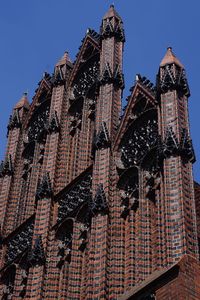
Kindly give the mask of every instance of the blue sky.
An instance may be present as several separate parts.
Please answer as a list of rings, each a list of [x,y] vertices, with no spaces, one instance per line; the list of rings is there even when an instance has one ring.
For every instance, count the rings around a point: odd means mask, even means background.
[[[108,9],[112,1],[100,0],[75,0],[71,1],[65,0],[36,0],[32,1],[22,0],[15,1],[11,0],[0,0],[0,36],[1,40],[0,47],[0,99],[1,103],[0,118],[0,159],[3,159],[6,145],[6,128],[12,108],[19,99],[24,91],[28,91],[30,101],[44,71],[52,73],[54,65],[63,54],[65,50],[69,51],[71,59],[74,59],[79,47],[88,27],[99,30],[102,17]],[[129,93],[129,88],[133,85],[135,74],[140,73],[154,82],[160,61],[164,55],[168,46],[172,46],[174,52],[185,66],[191,91],[191,96],[189,100],[189,105],[191,132],[197,160],[194,166],[195,179],[200,182],[200,142],[199,138],[200,118],[200,82],[199,78],[200,62],[200,19],[199,15],[200,7],[200,1],[196,0],[191,1],[185,0],[145,0],[141,1],[131,0],[115,0],[115,7],[121,16],[124,22],[126,37],[124,56],[124,70],[126,85],[124,93],[124,99]]]

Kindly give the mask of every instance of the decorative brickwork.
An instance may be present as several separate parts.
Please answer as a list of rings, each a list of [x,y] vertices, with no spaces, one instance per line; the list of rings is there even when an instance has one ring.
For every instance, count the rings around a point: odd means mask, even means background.
[[[99,33],[88,29],[79,49],[75,62],[72,64],[67,51],[57,63],[52,75],[45,73],[39,83],[32,102],[29,106],[26,93],[15,106],[8,122],[8,144],[5,157],[0,166],[0,299],[69,299],[73,300],[122,299],[154,300],[181,299],[200,299],[199,277],[200,273],[199,259],[200,241],[200,191],[199,184],[193,181],[192,164],[196,160],[189,130],[188,109],[188,98],[190,93],[184,68],[169,47],[160,65],[155,86],[149,79],[137,74],[125,107],[121,110],[122,92],[124,88],[123,63],[123,50],[125,35],[122,20],[112,4],[103,18]]]

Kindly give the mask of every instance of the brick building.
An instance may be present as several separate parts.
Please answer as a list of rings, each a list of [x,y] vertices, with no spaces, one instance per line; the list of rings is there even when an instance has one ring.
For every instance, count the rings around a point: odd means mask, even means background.
[[[190,94],[184,67],[169,47],[160,65],[155,86],[146,78],[138,74],[128,97],[126,106],[121,114],[121,101],[124,84],[122,67],[123,49],[125,38],[122,20],[112,5],[103,18],[99,34],[90,28],[83,40],[75,62],[71,62],[67,52],[56,65],[52,75],[45,73],[37,89],[30,105],[25,94],[14,108],[8,124],[8,142],[5,158],[0,167],[0,208],[1,238],[0,295],[1,299],[136,299],[155,299],[160,300],[173,299],[200,299],[200,273],[198,241],[200,237],[200,186],[193,181],[192,164],[195,160],[189,129],[188,112],[188,98]]]

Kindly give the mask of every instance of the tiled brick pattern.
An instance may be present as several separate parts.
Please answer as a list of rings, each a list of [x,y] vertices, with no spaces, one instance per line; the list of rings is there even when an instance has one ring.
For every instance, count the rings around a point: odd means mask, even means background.
[[[198,243],[199,249],[199,253],[200,251],[200,185],[196,182],[194,182],[195,198],[196,209],[196,213],[197,229]]]
[[[29,110],[27,102],[21,102],[14,108],[19,112],[21,127],[16,118],[9,126],[8,145],[5,159],[12,158],[12,170],[0,170],[0,209],[2,246],[0,250],[1,266],[0,297],[16,299],[65,299],[78,300],[117,299],[125,293],[124,299],[171,299],[200,299],[198,250],[197,235],[200,242],[200,193],[199,185],[195,183],[195,198],[193,189],[192,161],[184,159],[182,153],[172,151],[169,156],[163,151],[165,138],[170,126],[174,133],[175,141],[180,145],[183,128],[189,134],[187,94],[184,89],[182,93],[174,84],[170,89],[161,91],[158,85],[157,94],[148,80],[137,75],[135,84],[132,88],[124,114],[120,122],[122,91],[124,87],[122,68],[123,45],[125,40],[122,21],[112,5],[103,19],[100,31],[101,37],[92,30],[88,30],[80,48],[76,61],[72,64],[66,52],[62,58],[56,65],[52,76],[45,74],[39,85]],[[161,149],[148,159],[147,168],[152,164],[151,160],[158,159],[158,169],[152,171],[144,167],[145,156],[138,162],[137,148],[141,154],[149,142],[155,146],[148,136],[149,132],[160,136]],[[31,248],[23,231],[29,217],[34,225]],[[126,149],[130,159],[125,166],[121,153],[123,143],[129,144]],[[89,184],[82,179],[89,170],[92,179]],[[177,59],[170,71],[176,77]],[[152,127],[152,120],[158,123],[158,128],[151,132]],[[162,65],[158,76],[162,76],[166,66]],[[67,212],[59,216],[61,204]],[[8,265],[6,258],[8,251],[11,261]],[[19,244],[12,238],[19,235]],[[154,183],[149,187],[149,176]],[[131,127],[131,135],[125,140]],[[59,201],[64,192],[68,194]],[[34,136],[30,137],[30,127]],[[131,160],[134,152],[136,160]],[[146,144],[143,140],[146,131]],[[134,137],[136,144],[131,144]],[[40,136],[34,127],[39,130]]]

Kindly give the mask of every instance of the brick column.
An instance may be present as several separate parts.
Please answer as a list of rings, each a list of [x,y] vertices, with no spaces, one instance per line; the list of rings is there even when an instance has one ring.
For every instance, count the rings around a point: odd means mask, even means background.
[[[13,230],[16,220],[16,211],[19,204],[20,182],[20,174],[19,174],[23,142],[23,138],[22,131],[23,125],[27,112],[29,109],[29,105],[26,94],[25,94],[16,105],[13,110],[13,113],[10,117],[8,128],[8,142],[5,160],[2,164],[1,176],[3,176],[1,189],[0,200],[0,210],[1,224],[5,223],[3,230],[5,235],[6,235]],[[5,215],[7,216],[5,222],[4,221]],[[10,193],[11,188],[11,184],[13,187]]]
[[[119,221],[119,210],[115,211],[114,203],[116,194],[114,190],[114,183],[116,183],[115,164],[112,151],[112,145],[119,123],[119,118],[121,111],[121,97],[124,84],[122,70],[122,63],[123,45],[125,41],[123,27],[121,19],[115,10],[112,4],[110,8],[103,19],[101,30],[102,40],[100,62],[100,90],[96,108],[96,117],[95,128],[96,132],[95,143],[95,161],[93,171],[93,198],[92,210],[94,214],[91,225],[90,258],[90,267],[89,265],[90,279],[88,293],[88,299],[94,297],[105,298],[106,293],[110,293],[109,288],[112,289],[111,274],[115,274],[117,267],[123,268],[122,263],[118,258],[122,259],[120,252],[123,248],[123,242],[119,240],[119,227],[115,224],[123,223],[123,219]],[[112,220],[112,224],[108,223]],[[114,254],[114,249],[117,249]]]
[[[192,163],[194,160],[194,155],[191,141],[189,135],[187,97],[190,96],[184,69],[182,65],[175,56],[169,47],[167,53],[160,65],[158,84],[160,95],[160,104],[159,129],[163,142],[163,153],[164,157],[162,189],[164,194],[164,208],[165,225],[167,264],[171,264],[180,259],[180,257],[187,253],[197,258],[198,257],[197,240],[197,235],[194,194],[192,170]]]
[[[81,230],[80,232],[81,227],[79,226],[82,225],[78,222],[74,222],[73,233],[73,237],[71,255],[71,261],[69,266],[69,270],[68,277],[69,277],[68,282],[68,290],[67,297],[68,299],[79,300],[81,296],[81,284],[82,270],[83,256],[83,252],[79,249],[80,245],[80,236]]]
[[[107,246],[106,241],[107,243],[107,236],[108,216],[104,215],[98,215],[92,219],[91,229],[90,242],[90,251],[89,255],[90,259],[89,266],[89,277],[87,295],[87,299],[105,299],[107,293],[106,292],[106,260],[107,252],[106,250]]]
[[[30,254],[28,259],[31,266],[29,270],[28,282],[27,287],[27,297],[37,299],[41,299],[42,293],[42,288],[44,276],[44,266],[46,259],[47,240],[49,227],[50,223],[51,197],[52,193],[50,179],[48,173],[43,176],[38,186],[36,195],[37,205],[33,238],[32,247]]]

